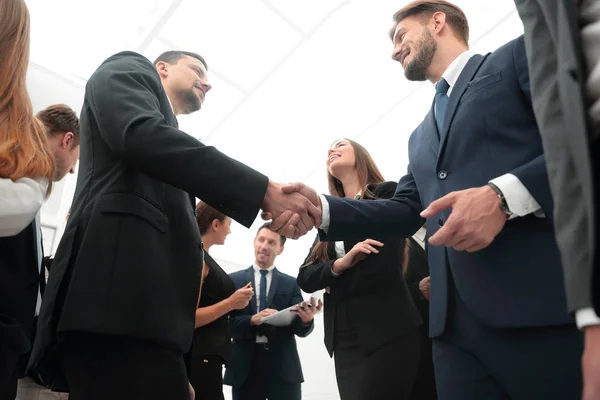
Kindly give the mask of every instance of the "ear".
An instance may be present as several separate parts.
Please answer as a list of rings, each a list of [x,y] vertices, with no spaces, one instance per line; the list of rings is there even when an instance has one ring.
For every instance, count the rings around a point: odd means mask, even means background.
[[[432,31],[439,34],[446,24],[446,14],[442,12],[438,11],[433,14],[430,20],[430,23]]]
[[[277,256],[278,256],[283,252],[284,248],[283,244],[281,247],[280,245],[278,252],[277,251]]]
[[[68,132],[64,134],[61,141],[61,147],[68,149],[70,148],[73,142],[74,138],[74,134],[72,132]]]
[[[163,61],[159,61],[155,66],[157,70],[157,71],[161,78],[166,78],[168,75],[168,63],[167,63]]]
[[[217,231],[221,225],[219,220],[218,219],[214,219],[211,224],[212,229],[215,231]]]

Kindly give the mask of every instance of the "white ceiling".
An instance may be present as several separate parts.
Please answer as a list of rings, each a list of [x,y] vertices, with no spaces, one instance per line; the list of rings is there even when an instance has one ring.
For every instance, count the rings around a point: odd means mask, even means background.
[[[106,0],[99,2],[84,0],[27,0],[32,18],[32,41],[29,86],[36,109],[58,102],[67,103],[78,110],[81,106],[84,81],[107,56],[122,50],[135,50],[152,59],[167,49],[182,49],[200,53],[207,59],[212,87],[202,110],[194,115],[180,117],[180,127],[190,134],[261,171],[276,181],[304,181],[326,192],[324,161],[329,144],[341,137],[356,139],[369,150],[388,180],[398,180],[407,166],[407,138],[430,106],[433,90],[430,83],[407,82],[399,65],[391,59],[391,43],[387,35],[393,13],[407,2],[396,0]],[[523,32],[513,1],[455,0],[466,13],[471,24],[471,47],[478,52],[491,51]],[[225,245],[213,251],[218,257],[246,265],[253,261],[252,240],[254,232],[237,226]],[[309,238],[290,243],[277,263],[294,276],[314,237],[312,233]]]

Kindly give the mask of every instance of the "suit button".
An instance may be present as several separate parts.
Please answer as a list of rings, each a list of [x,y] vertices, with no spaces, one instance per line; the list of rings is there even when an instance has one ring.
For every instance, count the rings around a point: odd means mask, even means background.
[[[448,174],[447,173],[445,170],[440,170],[442,171],[439,171],[437,175],[440,180],[442,180],[446,179]]]
[[[439,227],[443,227],[444,223],[443,219],[441,218],[439,218],[438,221],[438,225]]]

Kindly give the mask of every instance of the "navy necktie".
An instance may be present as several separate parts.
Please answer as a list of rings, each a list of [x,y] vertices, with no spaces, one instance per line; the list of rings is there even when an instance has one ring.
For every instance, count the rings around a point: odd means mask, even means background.
[[[443,128],[444,124],[444,120],[446,108],[449,98],[446,94],[449,88],[448,82],[443,78],[436,84],[435,105],[435,114],[438,131],[438,135],[441,135]]]
[[[268,273],[268,270],[260,270],[261,277],[260,282],[259,312],[267,308],[267,282],[266,278]]]

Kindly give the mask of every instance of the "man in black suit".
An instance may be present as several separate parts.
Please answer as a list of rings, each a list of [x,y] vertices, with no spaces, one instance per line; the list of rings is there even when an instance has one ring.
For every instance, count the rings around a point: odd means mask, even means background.
[[[78,180],[68,223],[54,259],[38,326],[30,367],[46,385],[58,390],[69,390],[74,399],[189,399],[191,390],[187,378],[184,356],[190,349],[199,294],[203,253],[201,240],[194,214],[195,196],[200,198],[244,225],[250,226],[260,208],[293,216],[299,235],[320,220],[309,201],[301,196],[289,197],[266,177],[179,130],[176,115],[198,111],[209,89],[205,59],[194,53],[173,51],[162,54],[154,64],[140,54],[125,51],[109,57],[88,79],[81,115],[81,156]]]
[[[408,80],[428,80],[437,86],[430,112],[409,138],[409,172],[401,178],[393,199],[365,202],[322,196],[323,220],[321,235],[327,241],[394,233],[410,237],[421,225],[425,217],[428,242],[427,251],[431,279],[430,302],[430,334],[433,338],[433,355],[438,395],[441,400],[518,399],[577,399],[581,394],[579,356],[582,345],[581,336],[567,311],[562,270],[552,224],[553,207],[541,142],[531,103],[527,62],[523,38],[519,37],[487,55],[472,54],[468,49],[468,22],[463,12],[453,4],[440,0],[411,2],[394,15],[393,58],[401,63]],[[300,191],[315,200],[316,193],[301,183],[285,189]],[[280,219],[273,222],[273,229],[279,228]]]
[[[0,399],[15,400],[17,388],[17,378],[23,375],[33,340],[35,328],[35,319],[39,312],[45,280],[45,273],[42,259],[43,254],[40,217],[39,211],[34,220],[22,231],[12,236],[0,238]],[[56,168],[53,181],[58,182],[68,173],[73,173],[79,154],[79,119],[73,110],[66,105],[58,104],[49,107],[39,112],[36,117],[46,126],[49,146],[55,160]],[[5,196],[10,196],[10,193],[1,193]]]
[[[313,317],[316,312],[320,311],[322,304],[315,304],[313,299],[310,306],[304,301],[299,287],[294,277],[281,273],[274,265],[275,259],[283,250],[286,238],[268,229],[268,223],[260,227],[254,240],[255,258],[254,266],[230,275],[237,289],[251,283],[255,293],[248,306],[231,314],[230,323],[233,342],[233,354],[232,361],[226,370],[224,382],[232,387],[233,400],[301,400],[301,384],[304,380],[294,335],[305,337],[311,333],[314,327]],[[294,312],[298,315],[289,326],[277,327],[262,323],[261,319],[294,305],[299,305]]]
[[[529,60],[532,100],[544,147],[548,169],[549,180],[555,204],[554,210],[555,232],[563,263],[569,310],[575,315],[579,328],[585,332],[585,348],[583,361],[584,399],[600,399],[600,319],[598,315],[600,300],[600,286],[598,282],[598,217],[597,204],[599,172],[597,160],[600,155],[598,139],[600,130],[600,2],[588,0],[515,0],[516,5],[525,28],[525,44]]]

